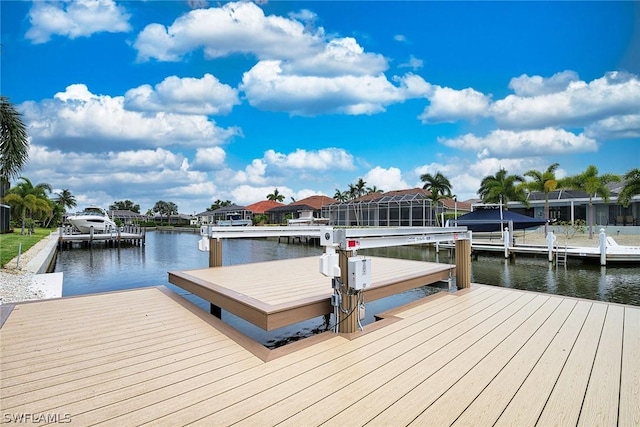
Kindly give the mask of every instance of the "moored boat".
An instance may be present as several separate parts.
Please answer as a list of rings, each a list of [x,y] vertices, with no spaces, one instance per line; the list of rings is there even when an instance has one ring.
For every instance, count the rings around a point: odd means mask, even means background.
[[[67,218],[67,221],[73,225],[76,229],[82,233],[90,233],[92,227],[94,232],[99,233],[107,232],[111,230],[115,230],[117,226],[115,222],[111,220],[107,212],[102,208],[94,206],[91,206],[86,208],[83,212],[72,215]]]

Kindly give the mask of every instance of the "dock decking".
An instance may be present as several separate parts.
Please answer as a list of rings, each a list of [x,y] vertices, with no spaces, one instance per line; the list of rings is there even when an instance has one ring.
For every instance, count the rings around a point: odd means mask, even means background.
[[[152,288],[17,304],[0,330],[0,403],[3,423],[21,416],[56,416],[75,425],[232,425],[306,425],[426,425],[435,426],[532,425],[637,426],[640,422],[640,308],[485,286],[478,286],[452,294],[443,292],[389,312],[384,319],[349,337],[327,332],[272,351],[263,348],[165,288]]]
[[[319,272],[319,256],[310,257],[173,272],[169,272],[169,282],[182,288],[268,331],[334,312],[329,300],[332,294],[331,279],[324,276]],[[455,276],[455,265],[376,257],[372,257],[372,286],[363,290],[365,301],[371,301],[418,287],[449,279],[450,274]]]

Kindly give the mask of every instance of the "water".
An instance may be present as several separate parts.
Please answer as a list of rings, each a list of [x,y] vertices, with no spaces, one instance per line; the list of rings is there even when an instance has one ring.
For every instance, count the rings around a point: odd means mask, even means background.
[[[116,248],[106,248],[98,244],[92,249],[74,248],[59,252],[56,261],[55,272],[64,272],[63,296],[68,296],[163,285],[208,311],[209,303],[169,283],[168,271],[208,267],[208,253],[197,250],[199,234],[154,231],[147,233],[145,245]],[[480,256],[472,265],[472,281],[476,282],[527,290],[627,304],[640,305],[640,268],[629,266],[612,266],[606,267],[572,262],[566,267],[554,268],[543,258],[531,258],[519,257],[513,265],[499,256]],[[293,244],[279,243],[273,239],[229,239],[223,241],[223,265],[227,265],[320,255],[323,251],[321,247],[297,243]],[[223,320],[262,344],[272,347],[316,333],[326,328],[323,317],[267,332],[227,312],[223,312]],[[396,247],[362,251],[358,254],[393,257],[447,263],[455,263],[448,250],[441,250],[438,255],[432,247]],[[434,287],[423,287],[379,300],[366,303],[366,317],[362,324],[373,322],[375,314],[442,290]]]

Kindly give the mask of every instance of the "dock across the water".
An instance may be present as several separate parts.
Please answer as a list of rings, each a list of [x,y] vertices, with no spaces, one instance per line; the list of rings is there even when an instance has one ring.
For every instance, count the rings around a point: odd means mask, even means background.
[[[72,227],[60,227],[59,234],[59,245],[62,247],[70,247],[74,243],[80,243],[85,246],[90,246],[95,242],[101,242],[108,246],[120,246],[121,244],[136,245],[143,245],[145,241],[145,237],[146,233],[144,227],[133,225],[125,225],[116,229],[100,233],[96,232],[88,233],[75,233]]]

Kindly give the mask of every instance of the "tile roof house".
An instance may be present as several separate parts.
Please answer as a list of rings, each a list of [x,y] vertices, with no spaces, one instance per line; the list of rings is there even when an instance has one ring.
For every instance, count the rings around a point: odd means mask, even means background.
[[[277,223],[286,223],[287,214],[292,219],[300,218],[301,213],[312,211],[314,218],[320,218],[323,206],[334,203],[335,199],[322,195],[314,195],[286,205],[273,208],[267,211],[270,218],[270,222]]]

